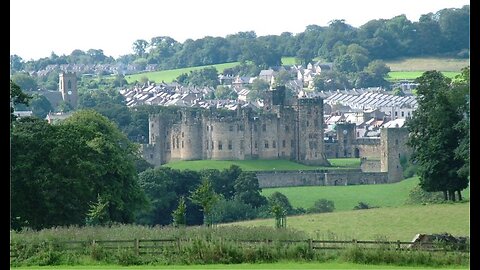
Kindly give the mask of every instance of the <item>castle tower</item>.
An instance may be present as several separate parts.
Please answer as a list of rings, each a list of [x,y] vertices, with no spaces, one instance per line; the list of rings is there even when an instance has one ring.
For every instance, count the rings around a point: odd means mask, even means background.
[[[202,159],[203,153],[202,140],[203,142],[202,129],[202,123],[199,112],[197,116],[197,111],[182,110],[181,115],[181,121],[180,128],[181,132],[180,136],[181,144],[180,152],[180,156],[182,160],[198,160]]]
[[[59,91],[61,92],[63,101],[67,102],[74,110],[77,106],[78,98],[77,84],[77,80],[76,73],[74,72],[61,72],[59,75]]]
[[[339,157],[354,157],[353,145],[355,142],[356,127],[355,123],[338,123],[336,126],[337,137],[338,143],[338,151]]]
[[[409,155],[410,151],[406,144],[408,137],[408,128],[381,128],[380,142],[381,156],[380,162],[381,168],[381,172],[388,172],[388,182],[397,182],[403,179],[403,170],[402,166],[400,162],[401,157],[405,155]]]
[[[328,165],[329,163],[326,158],[324,147],[323,111],[323,99],[319,97],[313,98],[299,98],[297,101],[297,111],[295,144],[296,158],[297,161],[308,165]]]

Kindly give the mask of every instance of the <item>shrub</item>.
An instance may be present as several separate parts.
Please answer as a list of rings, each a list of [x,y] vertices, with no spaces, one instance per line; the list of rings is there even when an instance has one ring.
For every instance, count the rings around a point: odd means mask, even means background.
[[[324,199],[320,199],[316,201],[315,200],[314,206],[308,209],[307,212],[310,213],[318,213],[333,212],[335,208],[334,206],[334,202],[330,200]]]
[[[361,210],[365,209],[378,208],[375,206],[371,206],[368,204],[363,202],[359,202],[358,205],[353,208],[353,210]]]
[[[409,204],[415,204],[436,203],[440,203],[444,201],[444,197],[442,192],[427,192],[423,190],[420,186],[416,186],[409,192],[409,196],[406,203]]]

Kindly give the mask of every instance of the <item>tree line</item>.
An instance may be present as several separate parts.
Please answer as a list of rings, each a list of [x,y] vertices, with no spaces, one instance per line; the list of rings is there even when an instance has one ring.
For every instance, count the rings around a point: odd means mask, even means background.
[[[340,61],[346,69],[363,69],[370,60],[408,57],[446,55],[458,57],[469,57],[470,25],[470,5],[459,8],[450,8],[424,14],[414,23],[402,14],[389,19],[378,19],[372,20],[357,28],[345,23],[345,20],[333,20],[326,26],[308,25],[304,32],[296,34],[285,32],[279,35],[257,36],[254,31],[239,32],[222,37],[207,36],[198,40],[187,39],[183,44],[168,36],[157,36],[147,40],[139,39],[132,43],[132,53],[121,56],[116,59],[104,55],[102,49],[91,49],[87,51],[75,50],[69,55],[59,56],[52,52],[51,56],[35,60],[24,61],[18,54],[10,57],[11,74],[20,71],[38,71],[50,64],[98,64],[115,63],[132,64],[143,67],[149,64],[156,64],[160,70],[234,62],[251,62],[262,68],[281,65],[281,57],[295,57],[304,66],[315,58],[319,58],[327,62]]]

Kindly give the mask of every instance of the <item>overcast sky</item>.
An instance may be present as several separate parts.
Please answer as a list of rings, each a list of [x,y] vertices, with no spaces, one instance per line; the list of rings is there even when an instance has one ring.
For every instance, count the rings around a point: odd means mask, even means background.
[[[102,49],[105,55],[116,58],[121,55],[132,53],[132,43],[139,38],[149,41],[154,36],[169,36],[182,43],[188,38],[197,39],[207,36],[222,37],[242,31],[255,31],[257,36],[270,35],[279,35],[283,32],[299,33],[304,31],[307,25],[327,26],[329,21],[336,19],[344,19],[347,24],[358,27],[373,19],[388,19],[404,13],[411,22],[418,21],[420,15],[446,8],[460,8],[471,3],[467,0],[317,0],[286,1],[282,0],[133,0],[10,0],[10,53],[18,55],[26,60],[49,57],[52,51],[58,55],[69,54],[74,50]]]

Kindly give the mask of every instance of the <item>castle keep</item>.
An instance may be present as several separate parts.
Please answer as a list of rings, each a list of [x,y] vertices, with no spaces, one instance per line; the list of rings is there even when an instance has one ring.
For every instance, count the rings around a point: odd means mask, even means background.
[[[149,115],[149,144],[143,146],[143,155],[146,160],[156,166],[176,160],[198,160],[202,159],[225,160],[264,159],[290,159],[307,165],[329,165],[324,152],[323,129],[323,101],[320,97],[312,98],[294,98],[287,100],[285,96],[285,87],[267,91],[263,111],[258,112],[249,107],[243,108],[239,107],[234,111],[227,111],[214,109],[204,110],[196,110],[189,108],[180,109],[172,115],[160,114]]]

